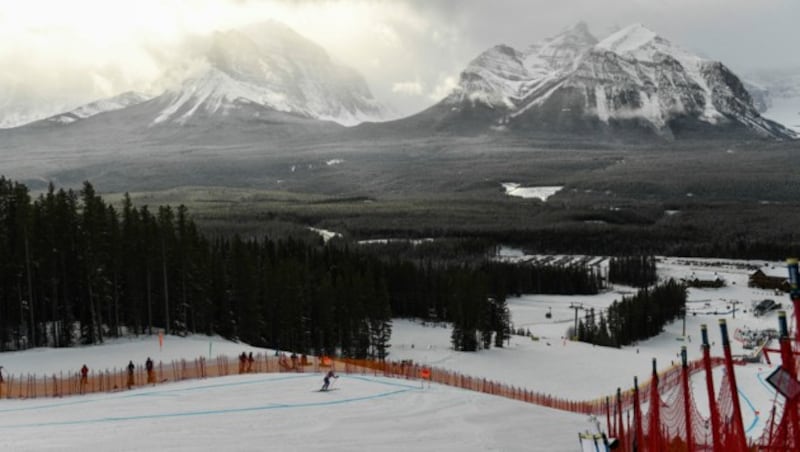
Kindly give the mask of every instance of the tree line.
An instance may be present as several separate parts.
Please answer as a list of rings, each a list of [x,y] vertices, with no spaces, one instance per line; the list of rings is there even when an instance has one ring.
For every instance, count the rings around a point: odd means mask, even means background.
[[[586,317],[578,322],[577,340],[598,345],[619,347],[656,336],[662,332],[663,326],[684,314],[687,293],[685,286],[672,279],[654,287],[641,289],[634,295],[612,303],[605,312],[588,311]]]
[[[612,257],[609,263],[609,278],[610,282],[618,284],[623,284],[636,287],[647,287],[657,282],[656,262],[654,256],[646,256],[634,256]]]
[[[587,293],[600,287],[584,269],[561,269],[480,262],[462,263],[428,257],[415,260],[365,252],[346,243],[321,243],[289,238],[208,237],[199,230],[185,206],[136,207],[127,194],[117,206],[105,202],[87,181],[80,190],[56,190],[54,186],[34,198],[25,185],[0,177],[0,351],[45,346],[63,347],[104,342],[105,338],[134,334],[152,334],[159,329],[169,334],[214,334],[260,346],[308,353],[383,358],[388,354],[392,317],[407,317],[453,322],[453,346],[461,351],[502,345],[510,332],[506,295],[543,290]]]

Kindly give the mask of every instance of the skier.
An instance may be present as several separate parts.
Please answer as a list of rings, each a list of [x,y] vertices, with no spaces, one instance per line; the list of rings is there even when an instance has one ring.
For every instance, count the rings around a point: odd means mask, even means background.
[[[324,383],[320,391],[327,391],[329,387],[331,378],[335,378],[337,379],[339,378],[334,372],[332,368],[326,375],[324,378]]]
[[[148,384],[155,384],[154,366],[153,362],[150,357],[148,357],[145,364],[146,369],[147,373],[147,380]]]

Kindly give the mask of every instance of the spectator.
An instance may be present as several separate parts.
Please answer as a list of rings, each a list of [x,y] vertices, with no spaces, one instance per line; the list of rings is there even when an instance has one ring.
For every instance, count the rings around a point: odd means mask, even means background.
[[[279,364],[282,369],[289,369],[290,367],[288,360],[285,353],[280,353],[279,360]]]
[[[239,373],[242,374],[245,372],[246,368],[247,356],[246,352],[243,351],[239,357]]]
[[[250,352],[247,359],[247,372],[249,373],[253,372],[254,358],[253,354],[254,353]]]
[[[147,373],[147,383],[150,384],[155,384],[154,364],[150,357],[148,357],[145,365]]]
[[[129,361],[129,363],[127,367],[128,372],[127,385],[128,389],[131,389],[134,385],[134,376],[135,366],[132,361]]]
[[[89,370],[86,364],[84,364],[81,369],[80,372],[81,377],[80,378],[80,392],[81,394],[85,393],[86,388],[88,381],[88,374]]]

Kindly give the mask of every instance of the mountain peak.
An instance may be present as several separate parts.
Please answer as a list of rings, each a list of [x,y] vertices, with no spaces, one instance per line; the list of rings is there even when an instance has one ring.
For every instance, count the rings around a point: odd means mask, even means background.
[[[597,48],[611,51],[618,54],[622,54],[634,52],[651,43],[656,40],[664,40],[654,32],[643,25],[637,23],[621,29],[606,38],[597,44]]]
[[[526,66],[530,72],[542,74],[565,69],[571,67],[580,55],[592,48],[598,40],[591,34],[586,22],[579,22],[574,25],[563,30],[558,34],[530,46],[526,52]]]
[[[552,133],[557,129],[569,133],[595,133],[601,130],[610,133],[653,133],[666,137],[706,134],[710,136],[725,131],[741,130],[744,134],[782,138],[794,135],[780,125],[761,118],[752,103],[752,99],[736,76],[723,65],[688,52],[641,24],[634,24],[620,30],[598,43],[584,23],[578,23],[556,35],[531,46],[523,53],[506,46],[497,46],[485,52],[464,71],[458,88],[444,103],[442,111],[455,122],[487,119],[492,130],[513,130]],[[478,104],[489,108],[478,110],[473,108]]]
[[[323,49],[279,22],[270,21],[249,26],[243,29],[217,31],[210,38],[204,57],[208,64],[203,71],[184,80],[178,88],[166,92],[158,102],[164,107],[153,123],[175,122],[182,124],[192,121],[195,113],[220,115],[247,114],[259,115],[263,108],[307,118],[333,121],[343,125],[353,125],[364,120],[373,120],[380,117],[382,109],[372,96],[366,83],[357,72],[333,61]]]

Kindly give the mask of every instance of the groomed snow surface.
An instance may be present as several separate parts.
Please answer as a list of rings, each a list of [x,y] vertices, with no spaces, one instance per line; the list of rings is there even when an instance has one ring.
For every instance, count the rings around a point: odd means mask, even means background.
[[[587,417],[440,385],[422,385],[417,381],[362,375],[342,375],[329,393],[316,392],[322,382],[322,374],[252,374],[166,384],[112,393],[54,399],[0,400],[0,448],[13,451],[70,450],[188,450],[298,450],[351,451],[355,450],[506,451],[579,451],[577,432],[592,429]],[[787,298],[747,287],[747,277],[755,263],[669,258],[658,263],[661,277],[724,279],[728,285],[720,289],[690,289],[686,336],[682,341],[681,321],[669,325],[661,336],[620,350],[562,340],[575,315],[571,303],[582,303],[598,312],[633,289],[623,286],[593,297],[529,296],[508,300],[514,326],[529,329],[539,340],[514,335],[507,347],[463,354],[449,349],[450,327],[395,319],[390,354],[394,360],[406,359],[577,400],[600,397],[631,386],[634,374],[643,382],[649,377],[651,358],[657,358],[661,370],[677,362],[680,345],[687,345],[690,361],[700,357],[699,337],[700,323],[708,323],[713,356],[722,356],[717,318],[727,318],[730,330],[776,328],[776,313],[757,318],[750,315],[750,302],[771,297],[789,307]],[[265,352],[245,345],[202,336],[183,338],[167,336],[161,350],[156,337],[122,340],[99,346],[60,350],[46,349],[0,354],[4,374],[74,372],[84,363],[93,369],[121,368],[130,360],[140,364],[149,356],[158,361],[224,354],[232,357],[244,351]],[[751,438],[760,436],[775,395],[764,380],[779,358],[773,355],[773,366],[762,363],[735,367],[746,429]],[[692,382],[700,411],[706,414],[704,376],[698,373]],[[750,353],[732,338],[734,355]],[[718,390],[721,370],[715,372]],[[737,306],[736,319],[729,309]],[[523,253],[510,253],[525,259]]]

